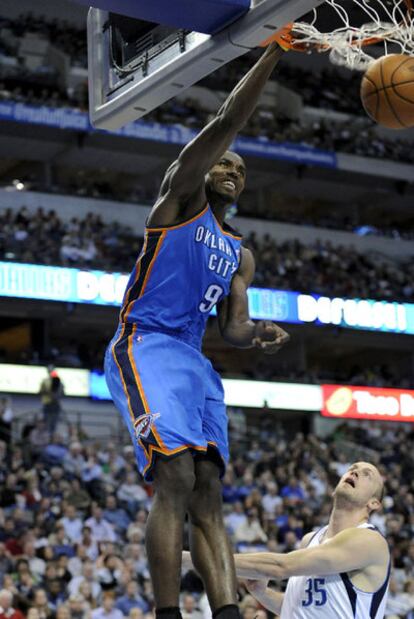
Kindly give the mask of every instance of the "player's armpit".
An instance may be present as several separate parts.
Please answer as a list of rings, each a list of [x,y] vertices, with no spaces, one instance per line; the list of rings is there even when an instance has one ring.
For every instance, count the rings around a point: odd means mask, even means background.
[[[281,563],[281,569],[284,578],[303,575],[327,575],[364,569],[369,566],[375,565],[385,561],[388,552],[386,543],[382,536],[373,530],[352,528],[342,531],[325,543],[314,547],[297,550],[282,556]]]

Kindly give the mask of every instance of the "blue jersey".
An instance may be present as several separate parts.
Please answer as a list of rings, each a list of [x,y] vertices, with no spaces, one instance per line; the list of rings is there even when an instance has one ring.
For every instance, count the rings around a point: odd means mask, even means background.
[[[143,248],[130,277],[124,297],[120,317],[121,323],[135,323],[141,330],[158,331],[177,336],[192,345],[200,348],[208,316],[214,306],[230,292],[231,281],[240,264],[241,238],[228,226],[222,227],[218,222],[208,204],[200,213],[182,224],[165,227],[146,228]]]

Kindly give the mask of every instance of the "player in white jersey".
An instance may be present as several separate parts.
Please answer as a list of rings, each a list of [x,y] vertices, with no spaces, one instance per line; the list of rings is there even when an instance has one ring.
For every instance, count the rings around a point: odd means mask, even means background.
[[[384,489],[382,477],[374,465],[364,462],[357,462],[342,476],[333,493],[333,506],[328,525],[317,531],[308,534],[303,538],[300,549],[286,554],[268,553],[236,554],[235,559],[237,576],[249,580],[248,586],[251,592],[263,606],[284,619],[383,619],[390,573],[390,554],[386,540],[373,525],[369,524],[370,515],[381,508]],[[269,580],[281,580],[289,578],[289,582],[285,593],[275,591],[267,586]],[[184,553],[184,564],[191,565],[189,553]]]
[[[377,468],[370,463],[357,462],[342,476],[333,494],[334,502],[328,525],[315,532],[305,535],[298,550],[285,554],[270,553],[240,554],[235,555],[237,576],[250,579],[248,584],[251,592],[261,604],[284,619],[383,619],[384,615],[390,572],[390,554],[386,540],[373,525],[369,524],[369,516],[380,508],[383,496],[383,481]],[[289,578],[288,585],[285,593],[276,592],[267,586],[269,579],[280,580]]]

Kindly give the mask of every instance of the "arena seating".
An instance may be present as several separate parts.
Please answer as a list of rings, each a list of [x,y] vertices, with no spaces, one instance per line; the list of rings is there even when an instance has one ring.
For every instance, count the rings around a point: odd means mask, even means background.
[[[153,599],[143,541],[143,532],[151,500],[151,488],[139,481],[131,447],[118,448],[114,443],[98,444],[84,434],[81,446],[76,433],[67,439],[55,434],[50,442],[42,420],[25,425],[22,435],[0,442],[0,472],[2,483],[0,494],[0,584],[13,594],[14,617],[58,619],[99,619],[104,609],[115,619],[152,619]],[[235,546],[240,552],[259,549],[284,552],[296,548],[302,535],[325,522],[329,512],[332,490],[339,476],[345,472],[353,449],[362,457],[365,449],[387,479],[383,513],[373,516],[373,521],[390,541],[394,564],[392,591],[387,617],[391,617],[398,604],[398,617],[407,618],[414,607],[414,545],[412,539],[413,463],[410,445],[413,438],[411,429],[389,425],[345,423],[324,440],[314,436],[286,435],[286,430],[269,415],[262,415],[260,424],[241,431],[240,424],[231,425],[232,463],[224,478],[226,525]],[[181,599],[186,619],[209,619],[201,583],[193,573],[183,574]],[[239,589],[243,618],[250,619],[258,607],[240,584]]]

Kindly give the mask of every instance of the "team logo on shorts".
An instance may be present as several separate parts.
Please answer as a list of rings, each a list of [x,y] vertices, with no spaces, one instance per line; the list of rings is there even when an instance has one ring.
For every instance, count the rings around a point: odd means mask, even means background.
[[[155,420],[161,415],[157,413],[148,413],[143,415],[142,415],[135,420],[134,424],[136,436],[138,439],[143,438],[148,438],[150,432]]]

